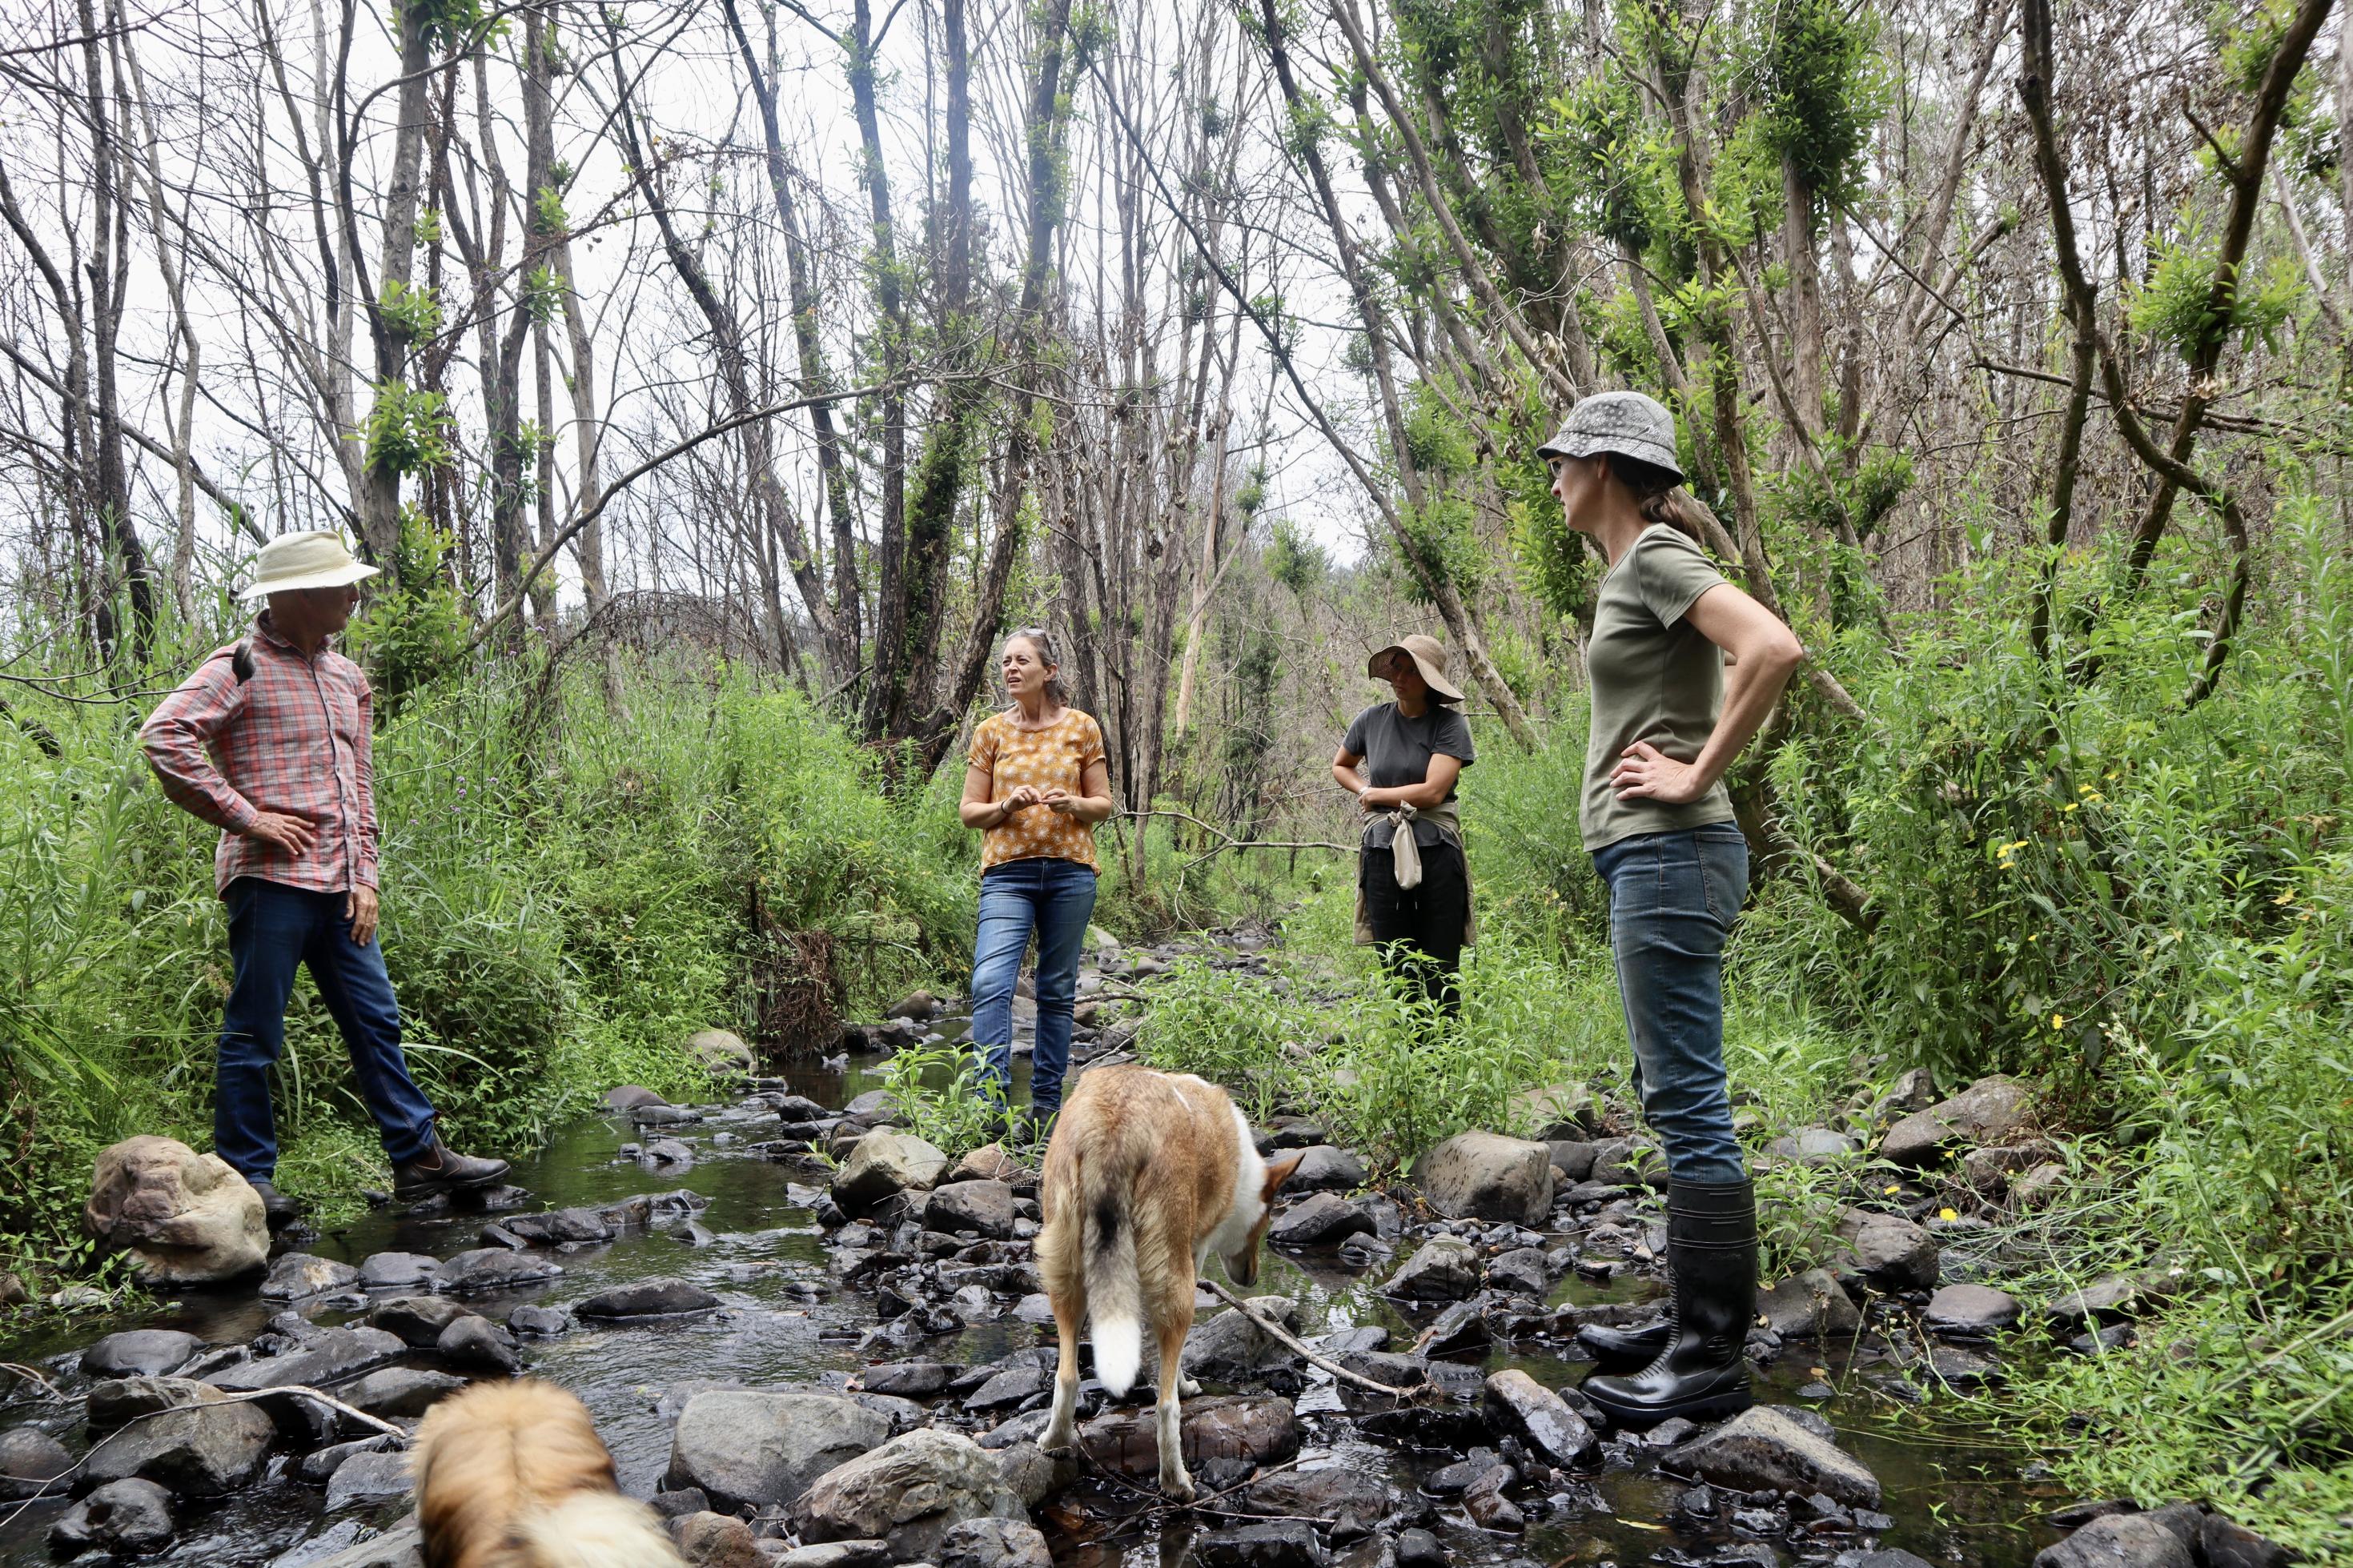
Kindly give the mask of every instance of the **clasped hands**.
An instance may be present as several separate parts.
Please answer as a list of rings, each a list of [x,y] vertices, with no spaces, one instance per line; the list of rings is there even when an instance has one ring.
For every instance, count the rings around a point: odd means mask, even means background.
[[[999,803],[1004,814],[1002,820],[1009,820],[1017,812],[1033,805],[1040,805],[1067,817],[1074,813],[1079,798],[1061,788],[1025,784],[1017,786]]]

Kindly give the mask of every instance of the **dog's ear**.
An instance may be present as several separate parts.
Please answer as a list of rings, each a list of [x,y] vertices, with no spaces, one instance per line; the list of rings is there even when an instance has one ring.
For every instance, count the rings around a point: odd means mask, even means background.
[[[1270,1202],[1282,1186],[1294,1173],[1303,1157],[1303,1152],[1269,1165],[1266,1169],[1266,1176],[1262,1190],[1262,1198]]]

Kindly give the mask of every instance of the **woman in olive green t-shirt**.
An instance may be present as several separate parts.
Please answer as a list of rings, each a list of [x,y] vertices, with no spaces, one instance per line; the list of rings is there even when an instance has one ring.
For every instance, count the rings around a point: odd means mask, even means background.
[[[1722,778],[1769,711],[1804,653],[1787,626],[1715,569],[1700,548],[1698,504],[1682,490],[1672,415],[1641,394],[1610,392],[1583,401],[1544,448],[1568,526],[1593,538],[1608,558],[1588,655],[1592,721],[1579,817],[1584,843],[1609,892],[1611,940],[1643,1113],[1662,1144],[1669,1173],[1669,1261],[1674,1282],[1670,1321],[1639,1331],[1581,1334],[1605,1366],[1583,1389],[1622,1426],[1730,1413],[1751,1402],[1743,1347],[1754,1304],[1757,1238],[1754,1194],[1733,1129],[1722,1048],[1722,952],[1746,889],[1748,854]]]

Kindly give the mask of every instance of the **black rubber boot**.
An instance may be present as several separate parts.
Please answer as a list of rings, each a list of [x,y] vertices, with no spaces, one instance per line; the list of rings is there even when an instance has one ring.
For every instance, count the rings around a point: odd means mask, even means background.
[[[1674,1319],[1671,1301],[1666,1314],[1652,1322],[1636,1328],[1588,1325],[1578,1328],[1576,1338],[1596,1361],[1599,1371],[1608,1373],[1633,1371],[1646,1366],[1671,1343],[1674,1334]]]
[[[1651,1362],[1639,1372],[1589,1376],[1581,1386],[1587,1395],[1620,1427],[1644,1428],[1678,1415],[1695,1420],[1734,1414],[1753,1403],[1744,1346],[1754,1314],[1757,1270],[1757,1226],[1753,1186],[1746,1180],[1735,1184],[1669,1183],[1669,1249],[1672,1283],[1672,1331]]]

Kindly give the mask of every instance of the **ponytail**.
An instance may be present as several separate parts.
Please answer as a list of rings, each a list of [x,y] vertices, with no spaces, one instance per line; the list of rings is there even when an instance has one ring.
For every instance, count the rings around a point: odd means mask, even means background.
[[[1716,522],[1715,515],[1668,469],[1610,451],[1608,456],[1611,474],[1628,487],[1645,522],[1672,527],[1704,549],[1709,525]]]

